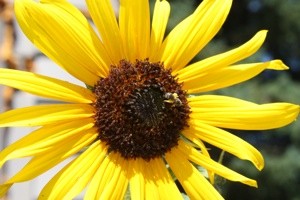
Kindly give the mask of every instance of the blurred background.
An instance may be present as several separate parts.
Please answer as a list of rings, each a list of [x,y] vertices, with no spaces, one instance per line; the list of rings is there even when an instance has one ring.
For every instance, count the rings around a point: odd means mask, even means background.
[[[247,41],[257,32],[262,29],[268,29],[268,36],[262,48],[253,56],[242,62],[256,62],[274,59],[281,59],[290,67],[290,71],[275,71],[267,70],[251,80],[244,83],[213,92],[217,94],[227,95],[259,103],[278,102],[283,101],[300,104],[300,0],[235,0],[230,13],[222,29],[203,51],[194,59],[197,60],[229,50],[242,44]],[[274,130],[264,131],[230,131],[243,138],[261,151],[265,159],[265,167],[262,172],[258,172],[248,161],[242,161],[230,155],[225,153],[223,163],[233,169],[258,181],[258,189],[231,182],[217,177],[215,186],[226,199],[231,200],[263,200],[268,199],[277,200],[300,200],[300,120],[286,127]],[[32,71],[65,80],[82,85],[79,81],[70,76],[49,60],[35,48],[31,44],[22,33],[15,21],[12,8],[13,0],[0,0],[0,66],[10,68]],[[14,185],[6,199],[17,200],[35,199],[43,185],[66,163],[64,163],[32,181]],[[51,103],[51,101],[0,86],[0,113],[8,109],[27,106],[35,104]],[[201,2],[200,0],[170,0],[172,10],[168,27],[169,31],[179,22],[194,11]],[[4,147],[33,130],[29,128],[12,128],[8,129],[0,129],[0,150]],[[10,162],[1,169],[0,182],[16,173],[28,160],[23,159]],[[84,0],[72,0],[72,2],[88,16]],[[214,158],[218,159],[221,151],[210,146]],[[117,13],[118,1],[113,0]],[[152,8],[155,0],[151,0]],[[83,198],[79,195],[78,199]]]

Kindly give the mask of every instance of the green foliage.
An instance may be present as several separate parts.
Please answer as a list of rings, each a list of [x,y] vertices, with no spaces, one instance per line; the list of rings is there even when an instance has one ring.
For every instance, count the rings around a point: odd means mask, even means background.
[[[256,172],[251,168],[245,164],[236,159],[231,162],[231,167],[238,171],[243,172],[252,178],[258,180],[258,189],[249,188],[249,187],[237,184],[229,184],[225,185],[224,195],[226,199],[235,200],[241,199],[248,200],[263,200],[267,199],[278,200],[299,200],[300,198],[299,194],[300,182],[299,183],[300,175],[299,173],[300,169],[300,155],[299,153],[300,149],[292,145],[284,151],[279,153],[270,155],[270,152],[263,151],[263,154],[265,158],[265,162],[266,164],[265,169],[261,172]]]

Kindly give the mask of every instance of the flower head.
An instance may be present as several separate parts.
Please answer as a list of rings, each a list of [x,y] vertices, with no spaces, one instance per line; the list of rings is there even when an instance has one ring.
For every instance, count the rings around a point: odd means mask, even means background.
[[[212,39],[221,27],[227,16],[231,5],[231,0],[204,0],[193,13],[174,28],[165,39],[164,35],[171,7],[167,1],[156,0],[152,22],[150,18],[149,2],[145,0],[120,0],[119,21],[117,21],[109,0],[86,0],[89,11],[99,33],[99,37],[82,14],[68,2],[63,0],[42,0],[38,2],[31,0],[15,0],[15,10],[18,21],[25,34],[42,52],[72,75],[86,84],[86,88],[60,80],[32,73],[4,69],[0,69],[0,83],[37,95],[69,103],[54,105],[39,105],[11,110],[0,115],[0,127],[21,126],[37,126],[41,127],[0,152],[0,166],[14,158],[31,157],[29,163],[15,175],[0,186],[0,195],[4,195],[14,183],[30,180],[45,172],[68,157],[82,151],[80,155],[66,166],[48,182],[40,194],[39,199],[72,199],[87,187],[85,199],[122,199],[128,189],[132,199],[183,199],[181,194],[169,172],[172,172],[179,181],[187,195],[194,199],[223,199],[213,186],[213,175],[217,174],[232,181],[238,181],[251,186],[257,186],[255,181],[233,171],[210,158],[204,142],[211,144],[242,159],[249,160],[257,169],[263,169],[264,163],[262,155],[250,144],[222,129],[262,130],[280,127],[291,123],[298,115],[300,106],[287,103],[273,103],[260,105],[231,97],[204,94],[194,95],[226,87],[248,80],[266,69],[283,70],[288,68],[278,59],[267,62],[244,64],[234,64],[253,54],[259,49],[266,37],[266,31],[260,31],[246,43],[230,51],[190,64],[191,59]],[[208,170],[209,180],[198,171],[195,164]]]

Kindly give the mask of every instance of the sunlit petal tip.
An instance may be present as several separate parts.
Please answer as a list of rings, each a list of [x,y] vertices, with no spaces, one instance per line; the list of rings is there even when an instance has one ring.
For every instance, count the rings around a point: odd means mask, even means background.
[[[249,148],[248,149],[252,154],[252,155],[248,153],[248,158],[251,163],[260,171],[264,168],[264,159],[261,153],[253,147],[252,149],[248,147],[245,146],[245,148]],[[253,146],[251,145],[250,145],[251,147]],[[242,156],[241,159],[243,159]],[[246,151],[245,153],[247,153]]]
[[[253,149],[250,148],[245,146],[245,148],[249,148],[248,149],[252,154],[252,155],[248,153],[248,160],[255,166],[257,170],[261,171],[264,168],[265,164],[263,155],[256,149],[253,147]],[[245,159],[243,158],[241,157],[241,159]],[[241,151],[243,151],[242,148]],[[251,146],[252,148],[252,145],[250,145]],[[247,153],[246,151],[245,153]]]
[[[281,60],[272,60],[271,62],[270,60],[268,67],[267,65],[267,69],[280,70],[287,70],[290,68],[284,64]]]
[[[284,108],[286,112],[287,119],[288,119],[286,123],[278,127],[281,127],[289,124],[297,120],[297,119],[299,115],[300,109],[300,105],[291,104],[287,103],[282,103],[283,107],[281,108]],[[281,104],[279,103],[278,103],[279,105]],[[285,107],[283,106],[286,105]],[[285,117],[285,116],[282,116],[284,117]]]
[[[296,121],[299,115],[300,111],[300,105],[294,105],[294,111],[295,115],[294,113],[295,117],[294,121]]]
[[[259,31],[258,30],[258,34],[260,34],[265,37],[267,36],[268,30],[264,29]]]
[[[259,31],[255,34],[254,38],[256,38],[260,40],[264,40],[263,41],[265,40],[267,36],[268,30],[261,30]]]
[[[245,184],[253,187],[258,188],[257,182],[254,180],[247,180],[243,182]]]
[[[260,172],[264,167],[264,160],[262,156],[262,160],[259,161],[261,162],[256,162],[256,167]]]
[[[268,30],[261,30],[257,32],[251,40],[252,40],[253,44],[254,46],[254,44],[258,46],[259,47],[262,45],[265,40],[267,36]]]

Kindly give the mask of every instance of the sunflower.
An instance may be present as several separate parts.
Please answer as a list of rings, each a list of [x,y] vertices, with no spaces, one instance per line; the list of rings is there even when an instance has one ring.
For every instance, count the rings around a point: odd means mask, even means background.
[[[30,161],[16,174],[0,186],[0,196],[4,195],[14,183],[30,180],[40,175],[72,155],[80,153],[78,157],[69,163],[50,180],[41,191],[38,199],[73,199],[86,187],[85,199],[122,199],[128,190],[132,199],[183,199],[182,195],[174,181],[173,175],[178,180],[184,191],[191,199],[223,199],[213,186],[214,174],[252,186],[257,187],[256,181],[248,178],[211,159],[205,143],[209,143],[241,159],[247,160],[260,170],[264,167],[263,157],[253,146],[223,129],[262,130],[281,127],[294,121],[299,112],[299,106],[287,103],[270,103],[261,105],[231,97],[205,94],[204,93],[236,84],[252,78],[266,69],[283,70],[288,68],[279,60],[245,64],[234,64],[255,53],[265,40],[266,30],[260,31],[244,44],[232,50],[189,64],[191,60],[216,34],[224,22],[232,5],[232,0],[204,0],[193,13],[176,26],[168,35],[164,37],[170,11],[170,4],[164,0],[156,0],[152,20],[150,20],[149,2],[145,0],[120,0],[119,21],[115,17],[110,0],[86,0],[89,12],[97,29],[97,33],[78,9],[64,0],[15,0],[15,13],[20,26],[29,39],[46,55],[69,73],[84,83],[88,87],[83,87],[61,80],[33,73],[4,69],[0,69],[0,83],[40,96],[66,102],[61,104],[39,105],[11,110],[0,115],[0,127],[23,126],[39,126],[36,130],[7,147],[0,154],[0,167],[8,160],[26,157],[31,157]],[[208,171],[208,178],[204,177],[198,170],[199,165]]]

